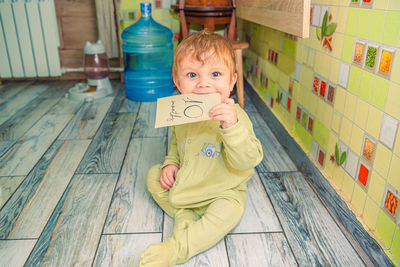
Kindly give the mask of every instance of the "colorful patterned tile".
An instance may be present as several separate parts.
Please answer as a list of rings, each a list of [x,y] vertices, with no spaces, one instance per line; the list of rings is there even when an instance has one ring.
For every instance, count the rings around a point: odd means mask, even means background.
[[[318,162],[322,168],[323,166],[324,168],[324,164],[326,153],[323,149],[319,149],[318,156]]]
[[[398,190],[396,190],[390,186],[387,186],[387,190],[385,192],[384,202],[384,206],[383,208],[385,212],[395,220],[399,218],[398,213],[399,215],[399,195],[397,191]]]
[[[376,142],[371,139],[370,137],[366,136],[364,138],[362,154],[363,157],[370,162],[373,162],[373,158],[375,153],[374,154],[376,147]]]
[[[358,175],[358,181],[365,187],[367,187],[367,184],[369,180],[371,169],[368,165],[361,161],[359,166]]]
[[[383,115],[382,123],[379,140],[384,144],[390,149],[394,148],[393,147],[396,136],[399,121],[386,114]]]
[[[325,98],[326,94],[327,84],[326,80],[321,80],[319,91],[319,95],[323,98]]]
[[[320,78],[318,76],[314,76],[313,81],[313,91],[314,93],[318,93],[319,86],[320,82]]]
[[[364,68],[372,72],[374,72],[376,68],[377,63],[377,59],[379,55],[379,49],[377,45],[367,44],[365,59],[364,64]]]
[[[328,86],[327,101],[329,104],[333,105],[334,103],[335,90],[335,86],[333,84],[329,84]]]
[[[384,77],[389,79],[390,77],[390,73],[392,65],[392,62],[395,50],[391,48],[382,47],[379,54],[379,59],[378,74],[379,74]]]

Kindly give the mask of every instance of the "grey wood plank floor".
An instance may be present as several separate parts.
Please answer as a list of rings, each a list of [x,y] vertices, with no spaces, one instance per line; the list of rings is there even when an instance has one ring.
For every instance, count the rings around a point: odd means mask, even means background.
[[[173,221],[154,202],[145,187],[146,173],[151,166],[161,162],[167,151],[169,136],[167,128],[154,129],[156,103],[140,103],[127,100],[123,92],[123,86],[117,81],[111,81],[115,90],[112,96],[90,102],[79,102],[66,99],[63,95],[74,82],[32,82],[8,82],[0,86],[0,266],[138,266],[140,255],[148,245],[166,240],[172,233]],[[211,266],[231,267],[278,266],[361,266],[365,265],[354,248],[304,178],[247,97],[246,109],[264,149],[264,158],[248,184],[249,192],[246,211],[242,220],[228,235],[212,248],[180,265],[186,267]]]

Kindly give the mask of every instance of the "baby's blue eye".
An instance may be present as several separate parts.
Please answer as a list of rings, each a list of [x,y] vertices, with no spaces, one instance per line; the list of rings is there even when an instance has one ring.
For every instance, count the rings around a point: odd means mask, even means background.
[[[219,72],[213,72],[212,75],[214,77],[218,77],[222,74]]]
[[[195,78],[196,76],[196,74],[192,72],[191,72],[186,75],[190,78]]]

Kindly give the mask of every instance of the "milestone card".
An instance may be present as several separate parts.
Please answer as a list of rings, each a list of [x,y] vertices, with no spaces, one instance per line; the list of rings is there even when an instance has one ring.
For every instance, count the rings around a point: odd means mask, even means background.
[[[209,114],[209,110],[216,105],[220,103],[220,94],[216,93],[211,94],[188,94],[178,95],[167,97],[157,99],[157,106],[155,128],[157,128],[187,123],[202,121],[210,119]]]

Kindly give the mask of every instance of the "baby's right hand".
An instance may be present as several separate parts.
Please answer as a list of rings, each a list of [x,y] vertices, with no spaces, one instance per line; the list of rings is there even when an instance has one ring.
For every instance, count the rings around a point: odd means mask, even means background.
[[[160,179],[160,183],[163,188],[167,190],[169,190],[173,185],[175,181],[176,176],[179,169],[178,166],[171,164],[164,167],[161,172]]]

